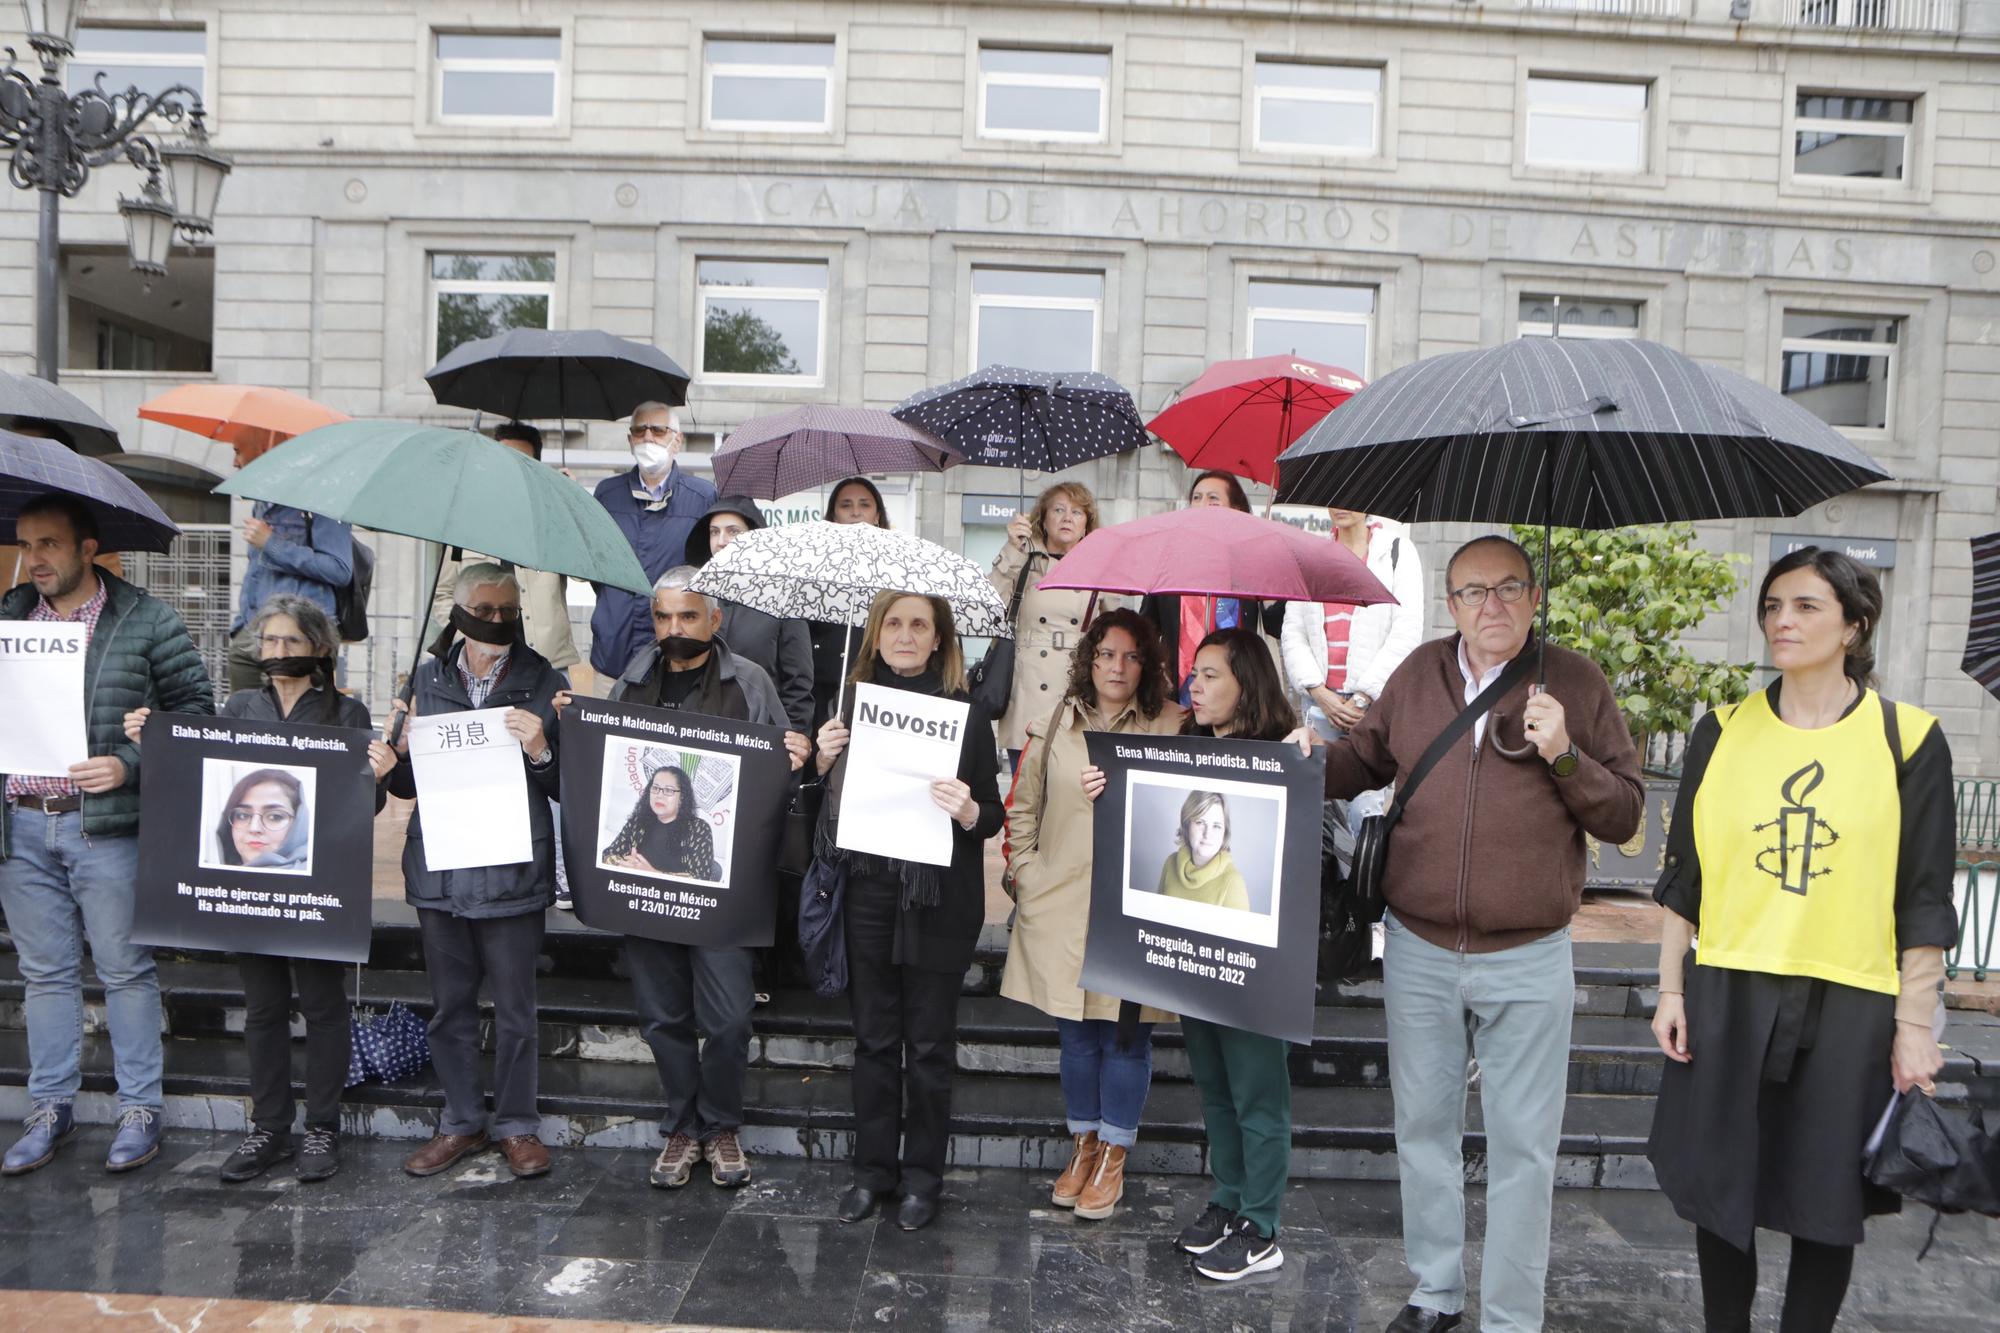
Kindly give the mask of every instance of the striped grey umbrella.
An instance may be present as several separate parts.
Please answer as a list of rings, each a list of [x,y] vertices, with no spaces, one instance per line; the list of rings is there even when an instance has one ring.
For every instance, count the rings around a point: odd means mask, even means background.
[[[133,551],[166,552],[181,530],[137,484],[99,459],[83,456],[55,441],[0,432],[0,544],[15,543],[15,520],[21,508],[33,499],[52,492],[67,495],[83,503],[98,522],[100,552]]]
[[[1408,521],[1490,521],[1600,528],[1680,520],[1793,515],[1834,495],[1889,478],[1887,471],[1818,418],[1781,394],[1648,341],[1526,337],[1497,348],[1432,357],[1386,374],[1324,419],[1280,456],[1277,502],[1341,507]]]
[[[918,426],[906,423],[882,410],[822,405],[806,405],[751,420],[732,432],[713,456],[712,464],[719,492],[772,500],[858,475],[893,473],[938,472],[964,460],[961,451]]]
[[[2000,698],[2000,531],[1972,539],[1973,571],[1973,593],[1966,646],[1961,668],[1990,692]]]

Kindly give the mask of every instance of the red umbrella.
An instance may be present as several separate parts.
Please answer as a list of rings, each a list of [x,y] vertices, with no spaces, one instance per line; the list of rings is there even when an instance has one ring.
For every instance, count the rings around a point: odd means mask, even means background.
[[[1204,507],[1182,509],[1100,529],[1086,536],[1049,569],[1039,585],[1045,588],[1364,604],[1393,603],[1396,599],[1360,560],[1337,541],[1309,535],[1289,525],[1226,508]]]
[[[1268,485],[1275,485],[1277,455],[1366,384],[1350,371],[1283,355],[1215,363],[1147,424],[1150,431],[1168,443],[1190,468],[1221,470]]]

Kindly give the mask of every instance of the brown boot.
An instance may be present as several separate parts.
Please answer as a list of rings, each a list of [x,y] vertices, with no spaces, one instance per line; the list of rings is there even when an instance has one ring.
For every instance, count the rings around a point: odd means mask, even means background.
[[[1065,1208],[1074,1206],[1097,1167],[1102,1145],[1095,1131],[1076,1135],[1071,1159],[1053,1186],[1051,1197],[1056,1206]]]
[[[473,1135],[455,1135],[439,1134],[407,1157],[403,1165],[408,1173],[417,1176],[430,1176],[444,1171],[469,1154],[487,1148],[488,1136],[485,1130]]]
[[[1104,1144],[1096,1168],[1075,1204],[1075,1216],[1089,1220],[1101,1220],[1111,1216],[1122,1198],[1127,1148]]]

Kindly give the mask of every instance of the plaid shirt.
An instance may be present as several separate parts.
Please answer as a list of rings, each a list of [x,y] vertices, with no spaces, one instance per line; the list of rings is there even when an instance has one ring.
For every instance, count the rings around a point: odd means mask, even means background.
[[[487,700],[493,690],[504,677],[509,667],[512,649],[504,652],[484,675],[473,675],[467,664],[470,652],[461,652],[458,670],[473,710],[484,709]]]
[[[108,588],[102,579],[97,579],[97,592],[71,615],[59,614],[45,597],[39,599],[27,619],[31,622],[76,622],[85,624],[87,649],[107,600]],[[6,780],[5,795],[9,800],[24,796],[52,799],[79,795],[79,788],[67,779],[57,777],[12,775]]]

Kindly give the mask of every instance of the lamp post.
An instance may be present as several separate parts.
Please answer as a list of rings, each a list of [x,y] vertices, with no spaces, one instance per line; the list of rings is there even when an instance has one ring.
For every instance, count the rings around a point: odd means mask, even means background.
[[[214,209],[232,160],[209,146],[199,92],[180,84],[149,95],[134,87],[114,92],[99,84],[70,94],[63,85],[63,64],[74,52],[73,37],[82,0],[22,0],[28,40],[42,65],[39,80],[17,67],[14,48],[5,48],[8,64],[0,73],[0,149],[9,152],[8,174],[13,186],[41,191],[36,265],[37,375],[53,383],[57,379],[58,331],[59,203],[81,191],[92,169],[122,158],[147,174],[138,199],[119,198],[134,270],[153,276],[166,274],[168,253],[176,233],[193,245],[211,234]],[[161,144],[139,130],[150,117],[186,128],[182,142]]]

